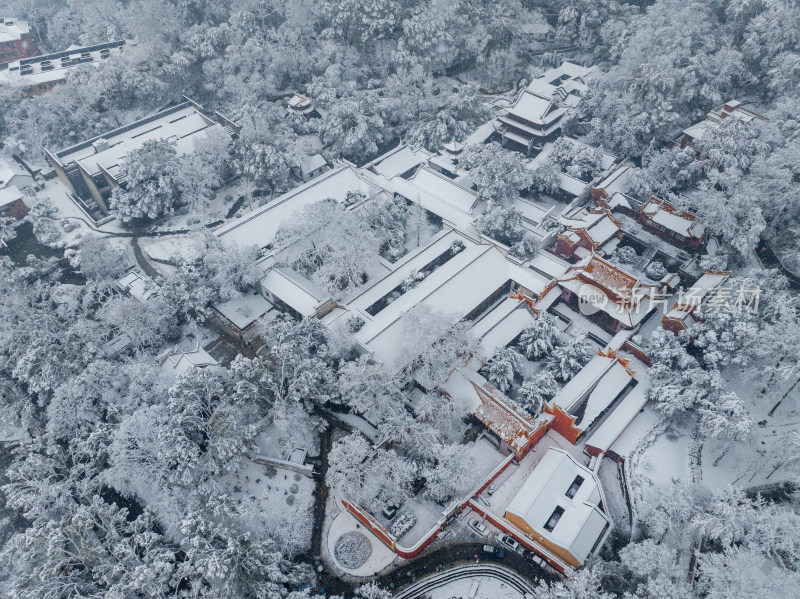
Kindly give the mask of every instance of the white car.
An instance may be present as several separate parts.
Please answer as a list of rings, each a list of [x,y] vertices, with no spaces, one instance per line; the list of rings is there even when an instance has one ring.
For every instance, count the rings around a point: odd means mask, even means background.
[[[477,519],[473,519],[469,521],[469,526],[475,530],[475,531],[484,536],[488,533],[488,530],[485,524],[484,524]]]
[[[498,534],[498,540],[507,547],[512,550],[517,551],[519,547],[519,543],[514,539],[508,535],[500,533],[502,534]]]

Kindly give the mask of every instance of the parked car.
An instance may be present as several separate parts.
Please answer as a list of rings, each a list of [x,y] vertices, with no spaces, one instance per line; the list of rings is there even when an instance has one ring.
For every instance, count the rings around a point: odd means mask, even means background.
[[[477,519],[471,519],[468,525],[481,535],[485,536],[488,532],[486,525],[481,522]]]
[[[499,558],[504,558],[504,549],[501,547],[496,547],[492,545],[486,544],[482,546],[482,553],[495,556]]]
[[[519,547],[519,543],[514,539],[508,535],[502,533],[498,535],[498,540],[512,550],[517,551]]]
[[[538,566],[542,566],[543,561],[535,552],[529,551],[525,551],[524,557],[527,561],[534,564]]]

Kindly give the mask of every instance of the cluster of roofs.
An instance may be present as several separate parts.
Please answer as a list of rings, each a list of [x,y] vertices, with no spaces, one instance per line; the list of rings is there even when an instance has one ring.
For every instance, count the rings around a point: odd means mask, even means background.
[[[65,80],[69,71],[81,65],[88,64],[97,65],[101,62],[113,56],[122,52],[127,42],[123,40],[87,46],[71,46],[64,51],[48,54],[28,57],[9,62],[5,68],[0,70],[0,87],[8,87],[23,95],[28,96],[43,93]]]
[[[22,168],[21,165],[8,161],[0,156],[0,218],[12,218],[20,220],[28,214],[28,209],[24,201],[24,195],[20,188],[30,185],[32,181],[31,175]]]
[[[317,318],[333,331],[352,336],[360,352],[393,374],[409,367],[409,357],[403,349],[412,310],[422,305],[456,322],[467,323],[480,348],[471,365],[451,374],[447,381],[415,380],[421,389],[446,392],[461,399],[507,454],[521,461],[550,430],[572,444],[581,444],[587,456],[620,458],[613,445],[646,403],[648,357],[633,340],[646,327],[661,326],[677,333],[699,318],[698,305],[664,300],[687,281],[700,298],[729,281],[730,274],[697,271],[697,253],[707,242],[704,226],[692,212],[655,197],[636,199],[626,192],[636,167],[600,150],[599,172],[588,182],[561,171],[558,190],[547,203],[521,197],[514,202],[527,233],[539,241],[541,250],[531,259],[516,259],[505,245],[481,233],[474,224],[488,207],[459,163],[465,148],[494,139],[526,155],[528,168],[537,169],[550,155],[563,123],[600,71],[567,62],[532,80],[504,112],[463,140],[453,140],[435,153],[403,144],[361,167],[345,162],[309,161],[300,178],[307,181],[287,193],[217,228],[213,233],[225,247],[258,247],[262,276],[257,289],[213,307],[217,318],[225,329],[247,343],[255,337],[259,320],[271,311],[290,312],[301,318]],[[330,199],[352,210],[364,202],[392,199],[418,206],[443,227],[431,240],[392,263],[382,260],[382,270],[349,296],[334,300],[327,291],[287,265],[275,240],[279,229],[305,207]],[[579,567],[611,528],[598,477],[570,454],[555,449],[547,453],[501,517],[510,531],[570,565]],[[55,173],[82,209],[97,220],[108,214],[107,198],[116,186],[125,185],[122,168],[127,154],[149,139],[173,139],[179,153],[192,152],[196,141],[214,127],[238,134],[237,124],[188,101],[64,150],[46,152]],[[531,415],[487,382],[478,371],[499,349],[510,344],[545,311],[555,315],[566,330],[587,330],[598,348],[592,360],[549,401],[540,415]],[[704,130],[727,118],[745,118],[756,114],[731,101],[685,134],[696,140]],[[294,95],[286,109],[309,118],[320,116],[309,99]],[[645,267],[658,254],[674,264],[666,273],[649,274]],[[131,277],[119,289],[147,301],[140,282]],[[621,245],[637,248],[636,261],[627,265],[616,258]],[[204,362],[205,356],[187,357],[166,353],[164,364]],[[577,139],[565,138],[568,144],[586,145]],[[414,274],[415,285],[403,284]],[[589,288],[596,300],[586,299]]]

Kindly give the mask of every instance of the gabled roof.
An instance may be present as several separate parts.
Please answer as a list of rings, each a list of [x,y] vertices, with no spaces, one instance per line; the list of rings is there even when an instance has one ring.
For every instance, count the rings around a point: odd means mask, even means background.
[[[477,418],[518,454],[524,452],[539,429],[552,419],[552,415],[545,415],[535,418],[486,381],[482,387],[470,379],[470,382],[481,402],[474,413]]]
[[[602,208],[588,210],[584,207],[574,209],[560,217],[559,221],[567,227],[567,231],[558,237],[568,237],[573,244],[579,241],[577,235],[581,232],[591,241],[595,249],[603,245],[615,235],[620,229],[621,225],[611,214],[609,210]]]
[[[583,430],[589,428],[595,421],[614,401],[631,381],[634,373],[627,368],[627,361],[620,359],[613,351],[600,352],[592,358],[588,364],[565,385],[551,402],[575,418],[575,426]]]
[[[582,565],[611,522],[602,504],[601,483],[593,472],[579,463],[562,449],[552,447],[544,456],[520,489],[506,510],[506,514],[512,514],[520,518],[538,535],[567,550]],[[545,527],[557,509],[563,511],[551,531]],[[569,498],[568,493],[574,484],[578,487],[572,491],[573,496]]]
[[[733,119],[743,123],[750,123],[760,121],[766,121],[769,119],[755,111],[745,107],[743,103],[737,100],[731,100],[722,105],[711,110],[707,114],[705,119],[684,130],[683,133],[694,140],[699,140],[703,138],[710,129],[717,126],[728,119]]]
[[[402,144],[373,161],[366,167],[389,179],[401,175],[427,162],[434,155],[423,149],[415,149],[403,144]]]
[[[23,195],[17,187],[13,185],[9,185],[0,189],[0,206],[4,206],[12,202],[23,199]]]
[[[558,281],[559,285],[570,290],[574,294],[579,295],[584,284],[588,284],[599,288],[604,291],[609,300],[599,308],[624,325],[631,327],[639,323],[655,306],[646,306],[644,301],[653,296],[656,290],[656,285],[644,283],[629,273],[594,254],[570,267]]]
[[[533,79],[508,110],[508,114],[535,125],[543,127],[550,125],[562,116],[571,107],[577,106],[581,99],[581,95],[587,90],[587,83],[600,73],[594,68],[588,68],[568,62],[564,62],[558,67],[549,70]]]
[[[731,273],[724,271],[720,272],[706,271],[694,285],[681,294],[671,310],[667,313],[667,317],[673,319],[683,319],[688,314],[702,307],[702,302],[712,293],[730,280]]]
[[[272,268],[261,283],[262,288],[272,294],[304,317],[314,316],[320,306],[331,298],[328,292],[293,270],[289,268]]]
[[[668,202],[652,197],[648,201],[641,209],[642,214],[655,223],[684,237],[691,238],[702,238],[705,228],[696,218],[694,214],[678,209]]]
[[[349,191],[367,191],[368,186],[351,166],[343,166],[331,170],[296,188],[241,217],[223,225],[214,232],[224,244],[234,244],[241,247],[253,245],[264,248],[273,243],[276,234],[282,225],[287,222],[299,211],[308,206],[326,199],[333,199],[343,203]]]
[[[624,193],[627,189],[627,183],[635,168],[629,164],[620,164],[615,170],[610,173],[593,187],[593,190],[603,191],[606,197],[610,197],[619,192]]]

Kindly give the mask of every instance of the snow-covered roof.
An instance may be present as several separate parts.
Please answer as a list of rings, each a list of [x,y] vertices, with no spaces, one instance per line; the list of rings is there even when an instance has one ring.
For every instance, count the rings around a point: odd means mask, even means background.
[[[304,317],[308,317],[316,315],[317,308],[326,301],[330,299],[330,295],[323,289],[290,268],[273,268],[260,283],[265,291],[270,293]]]
[[[580,102],[582,94],[586,91],[588,82],[598,76],[599,72],[596,68],[587,68],[573,63],[565,62],[558,67],[549,70],[533,79],[508,110],[508,114],[535,125],[546,128],[559,120],[570,107],[574,107]],[[516,123],[508,123],[516,127]],[[500,121],[505,122],[501,116]]]
[[[567,227],[567,234],[575,235],[580,231],[584,232],[592,242],[595,248],[600,247],[620,231],[620,224],[613,218],[607,209],[592,209],[588,210],[584,207],[577,207],[559,217],[559,222]],[[579,239],[574,239],[575,243]]]
[[[616,192],[625,193],[627,190],[627,183],[635,168],[629,164],[621,164],[593,187],[596,190],[603,190],[607,197],[612,197]]]
[[[450,142],[446,143],[441,148],[452,154],[457,154],[463,150],[466,146],[464,143],[460,142],[453,138]]]
[[[536,125],[543,125],[548,124],[555,120],[566,112],[566,107],[559,107],[552,98],[543,97],[537,94],[536,91],[530,91],[530,86],[520,97],[509,110],[509,114],[527,121]]]
[[[372,168],[380,174],[387,178],[390,178],[401,175],[424,163],[434,155],[423,149],[414,149],[404,144],[402,144],[371,162],[366,168]]]
[[[218,366],[218,362],[202,348],[198,345],[196,348],[185,351],[181,350],[176,347],[163,353],[155,359],[160,366],[163,373],[177,376],[200,369],[208,367]]]
[[[18,200],[23,199],[23,195],[17,187],[13,185],[11,185],[4,187],[0,188],[0,206],[4,206],[10,203]]]
[[[81,47],[73,46],[66,51],[26,58],[9,63],[8,68],[0,71],[0,86],[6,85],[23,89],[64,80],[68,71],[82,64],[90,64],[96,67],[105,59],[122,52],[125,40]]]
[[[619,192],[614,192],[611,196],[606,202],[609,207],[612,211],[617,208],[632,209],[633,201],[630,197],[623,193]]]
[[[23,35],[29,34],[29,30],[28,21],[20,20],[14,18],[0,17],[0,43],[6,43],[20,40]]]
[[[186,102],[163,111],[58,152],[53,156],[64,166],[76,161],[89,175],[95,175],[105,171],[116,178],[125,159],[130,152],[141,148],[145,141],[154,140],[170,140],[175,142],[176,152],[180,155],[193,152],[196,141],[206,135],[209,128],[223,129],[221,125],[206,117],[194,103]]]
[[[464,212],[472,212],[479,200],[477,193],[459,185],[447,177],[427,167],[421,167],[409,178],[409,182],[418,189],[436,197]]]
[[[621,367],[621,371],[627,378],[625,385],[630,379],[630,375],[619,362],[614,354],[607,355],[598,353],[569,381],[553,399],[552,403],[566,412],[575,416],[581,405],[590,393],[599,386],[602,379],[617,366]],[[607,400],[611,402],[617,396],[615,395]],[[616,375],[610,378],[615,379]]]
[[[653,222],[668,230],[688,238],[700,238],[704,233],[704,226],[696,218],[694,214],[677,209],[671,203],[654,198],[651,198],[642,208],[642,213]]]
[[[327,162],[321,154],[315,153],[317,154],[307,155],[301,158],[300,163],[300,169],[303,175],[307,175],[327,165]]]
[[[684,130],[683,133],[693,140],[701,140],[709,130],[728,119],[734,119],[743,123],[749,123],[757,121],[767,121],[766,117],[751,109],[746,107],[741,101],[735,100],[731,100],[720,106],[713,109],[707,114],[705,119]]]
[[[401,369],[410,358],[403,350],[404,317],[412,308],[422,304],[435,311],[450,316],[453,324],[471,312],[491,295],[510,281],[514,281],[536,295],[543,292],[549,280],[507,260],[499,250],[492,245],[477,245],[462,238],[466,248],[436,269],[415,286],[405,292],[373,316],[363,310],[397,286],[404,276],[393,273],[387,274],[386,281],[350,303],[348,307],[358,310],[366,323],[356,335],[356,339],[379,360],[391,369]],[[438,244],[443,242],[441,238],[435,245],[440,253],[445,250]]]
[[[609,301],[596,306],[624,325],[631,327],[637,325],[655,306],[645,300],[654,296],[656,286],[640,282],[636,277],[596,255],[592,254],[569,268],[559,280],[559,285],[579,296],[584,283],[603,289]]]
[[[602,497],[600,482],[592,471],[577,462],[564,450],[553,447],[546,453],[509,505],[506,511],[506,517],[512,514],[524,521],[534,533],[567,550],[580,564],[584,562],[610,523],[610,519],[601,506]],[[560,515],[553,526],[554,515],[560,511]]]
[[[600,424],[586,442],[586,445],[598,449],[602,452],[606,452],[629,425],[641,410],[647,401],[647,384],[640,381],[620,402],[604,421]]]
[[[498,348],[505,347],[518,336],[527,327],[532,324],[536,317],[527,307],[526,303],[522,300],[514,298],[507,298],[498,306],[474,324],[470,332],[480,341],[484,359],[491,359]]]
[[[118,289],[141,301],[145,301],[154,293],[153,288],[154,286],[150,280],[142,276],[135,271],[131,271],[116,281],[115,283]]]
[[[552,415],[544,414],[538,418],[534,417],[486,381],[482,386],[470,380],[470,382],[479,399],[480,403],[473,414],[490,430],[494,433],[519,455],[527,449],[535,434],[552,419]]]
[[[7,161],[0,157],[0,188],[7,186],[16,174]]]
[[[706,271],[694,284],[679,297],[673,308],[667,315],[668,318],[683,318],[686,314],[677,314],[677,312],[687,313],[702,307],[702,301],[713,291],[727,282],[730,278],[731,274],[728,272],[720,272]]]
[[[570,263],[560,258],[549,252],[540,252],[526,265],[531,269],[535,271],[551,278],[558,278],[564,275],[566,271],[570,268]]]
[[[275,235],[282,225],[288,221],[301,209],[325,199],[333,199],[342,203],[350,191],[368,191],[367,185],[351,166],[342,166],[327,172],[237,219],[222,226],[215,231],[215,235],[224,243],[244,247],[255,245],[262,248],[268,246],[274,241]]]
[[[259,293],[250,291],[243,293],[238,297],[212,305],[217,312],[241,331],[245,330],[272,309],[272,304]]]
[[[536,225],[540,225],[545,218],[552,212],[552,209],[546,209],[533,203],[533,202],[520,198],[519,198],[514,201],[514,206],[520,213],[525,220]]]
[[[314,109],[314,104],[309,98],[295,93],[287,102],[288,108],[299,112],[305,114],[311,113]]]
[[[474,239],[478,239],[480,235],[473,225],[473,221],[486,204],[479,202],[475,193],[444,176],[426,167],[420,167],[411,179],[407,179],[398,176],[387,178],[369,169],[361,169],[363,176],[388,193],[397,194],[438,216],[447,224]]]

